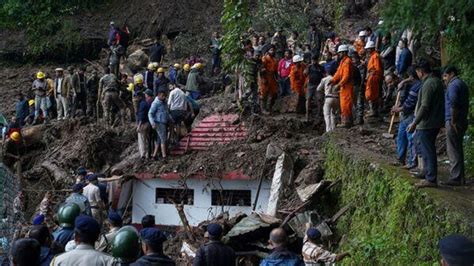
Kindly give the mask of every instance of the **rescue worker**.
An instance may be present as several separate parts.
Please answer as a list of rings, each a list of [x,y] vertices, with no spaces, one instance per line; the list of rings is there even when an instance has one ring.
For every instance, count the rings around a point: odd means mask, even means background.
[[[353,44],[356,52],[359,56],[362,56],[364,53],[365,55],[365,42],[366,32],[364,31],[360,31],[357,38],[356,39]]]
[[[305,92],[304,88],[306,77],[304,71],[306,67],[303,61],[303,57],[299,55],[295,55],[293,58],[293,64],[290,71],[290,82],[292,91],[297,94],[298,99],[296,108],[296,112],[300,114],[305,114]]]
[[[27,101],[29,102],[28,103],[29,111],[28,116],[24,119],[25,125],[32,125],[34,123],[35,111],[35,100],[31,99]]]
[[[102,106],[106,123],[110,126],[115,122],[117,109],[122,110],[124,106],[122,102],[119,97],[119,93],[118,82],[116,76],[110,72],[110,68],[105,68],[105,75],[100,79],[99,84],[99,96],[100,96],[98,100],[102,102]],[[99,102],[96,104],[99,105]]]
[[[135,122],[135,110],[133,102],[134,93],[135,87],[134,83],[128,83],[128,75],[125,73],[121,73],[119,84],[119,98],[122,103],[125,107],[123,111],[123,112],[120,113],[120,118],[123,124],[128,109],[129,116],[132,123]]]
[[[193,266],[208,266],[231,265],[236,265],[236,258],[234,250],[230,247],[226,245],[221,241],[221,237],[223,232],[221,225],[214,223],[212,223],[207,226],[207,232],[209,241],[200,247],[196,252],[196,256],[193,262]]]
[[[173,64],[175,65],[169,67],[168,77],[170,81],[170,83],[175,84],[177,83],[177,74],[180,69],[181,69],[181,65],[177,63]]]
[[[57,215],[58,215],[59,227],[56,231],[52,233],[54,241],[60,244],[64,248],[68,242],[74,239],[74,233],[75,219],[79,216],[81,212],[80,208],[77,204],[73,203],[68,203],[59,208]]]
[[[260,105],[263,111],[271,113],[278,93],[278,86],[276,78],[278,73],[278,64],[274,57],[275,53],[275,45],[271,45],[268,50],[262,58],[262,64],[260,69],[259,90],[260,101]]]
[[[83,215],[80,215],[75,219],[74,240],[77,245],[75,249],[72,250],[55,257],[51,263],[51,266],[59,266],[63,265],[74,266],[90,265],[103,266],[113,265],[113,257],[110,256],[98,251],[94,250],[94,244],[98,238],[100,233],[100,225],[96,220],[91,217]]]
[[[382,63],[379,54],[375,49],[375,43],[371,41],[368,41],[365,47],[369,56],[367,67],[367,77],[365,93],[366,99],[369,103],[370,112],[369,115],[371,117],[378,117],[378,104],[381,84],[383,76],[383,72]]]
[[[48,88],[47,91],[48,103],[49,101],[48,110],[49,118],[57,118],[57,108],[56,101],[54,95],[54,80],[51,78],[49,73],[47,71],[45,74],[45,79],[48,85],[47,88]]]
[[[80,66],[79,71],[74,74],[71,79],[72,85],[73,100],[72,113],[71,112],[72,117],[76,117],[76,111],[79,107],[82,111],[82,115],[84,116],[86,115],[87,107],[87,95],[86,82],[86,78],[85,74],[86,68],[85,66]]]
[[[179,70],[177,74],[176,83],[181,87],[185,87],[186,85],[186,84],[190,70],[190,68],[189,64],[185,64],[182,69]]]
[[[28,116],[29,115],[29,111],[28,100],[24,97],[23,93],[20,92],[18,95],[18,101],[15,106],[15,108],[16,114],[15,112],[16,119],[21,127],[23,127],[25,124],[25,120]]]
[[[99,81],[98,71],[94,70],[92,72],[92,76],[88,79],[86,84],[87,92],[87,108],[86,112],[89,117],[96,117],[99,112],[96,107],[96,103],[98,99]]]
[[[111,247],[115,237],[122,226],[123,220],[122,222],[122,218],[118,213],[114,212],[110,212],[107,219],[105,223],[106,225],[109,229],[108,233],[104,234],[101,234],[98,240],[95,244],[95,249],[102,252],[107,252],[108,254],[111,250]]]
[[[168,90],[168,85],[170,82],[170,80],[165,76],[165,72],[164,68],[161,67],[157,69],[157,75],[154,82],[153,89],[155,95],[157,95],[158,91],[160,90],[164,90],[164,91]]]
[[[58,120],[67,119],[69,116],[69,101],[71,89],[70,79],[64,76],[64,70],[61,68],[55,68],[56,77],[54,83],[54,96],[56,100],[56,104],[58,116],[57,118]]]
[[[158,63],[160,65],[162,64],[164,57],[166,53],[166,49],[165,49],[164,45],[161,44],[159,39],[157,38],[155,43],[150,48],[150,61]]]
[[[146,151],[147,144],[150,140],[149,137],[150,125],[148,119],[148,112],[150,107],[153,100],[153,94],[151,90],[148,89],[144,92],[148,94],[147,99],[142,92],[137,92],[135,98],[139,100],[136,115],[136,120],[137,126],[136,131],[138,135],[138,147],[140,156],[142,160],[144,160],[151,155],[149,153],[147,156],[147,149]]]
[[[125,51],[123,46],[119,45],[115,45],[111,47],[111,50],[109,60],[109,67],[111,71],[111,73],[115,75],[115,76],[119,76],[120,74],[120,60],[121,56],[125,55]]]
[[[154,228],[155,224],[155,216],[153,215],[146,215],[142,217],[141,224],[143,229],[146,228]]]
[[[140,231],[141,247],[144,255],[137,260],[136,262],[131,264],[131,266],[161,265],[162,266],[174,266],[175,264],[170,258],[163,254],[163,242],[166,241],[166,237],[159,229],[151,228],[145,228]]]
[[[336,114],[339,109],[340,104],[339,101],[339,93],[336,91],[332,82],[334,71],[329,67],[325,67],[325,77],[321,81],[317,88],[317,92],[324,91],[324,96],[325,100],[324,101],[323,112],[325,123],[326,128],[326,132],[329,132],[335,129],[336,125]]]
[[[189,103],[188,102],[185,93],[177,86],[173,84],[170,86],[171,90],[168,97],[168,106],[170,114],[172,121],[172,130],[170,133],[170,139],[175,142],[175,145],[179,140],[180,129],[182,123],[186,117],[187,112]],[[189,109],[193,109],[190,106]],[[171,135],[174,136],[172,139]]]
[[[283,228],[276,228],[271,231],[269,239],[269,243],[273,249],[271,253],[260,263],[261,266],[280,265],[287,265],[304,266],[303,262],[298,256],[298,255],[288,250],[287,245],[288,241],[288,237],[286,233]]]
[[[332,84],[335,85],[334,91],[339,91],[342,126],[347,128],[352,126],[352,108],[353,86],[353,77],[352,64],[351,60],[348,56],[348,45],[340,45],[337,51],[340,62],[336,72],[333,77]]]
[[[88,200],[91,206],[91,211],[92,215],[97,221],[101,222],[102,220],[102,213],[101,213],[104,206],[104,204],[100,196],[100,191],[98,185],[98,179],[96,174],[91,174],[86,177],[88,184],[83,189],[83,193],[85,197],[87,197]]]
[[[84,188],[85,184],[86,186],[86,181],[88,181],[84,178],[87,176],[87,169],[85,167],[81,166],[76,170],[76,175],[75,184],[82,184]]]
[[[148,113],[148,118],[150,123],[152,127],[157,133],[156,143],[154,151],[152,157],[157,160],[158,149],[161,148],[161,152],[163,159],[166,159],[167,154],[166,150],[167,146],[167,127],[169,116],[169,114],[166,99],[166,91],[161,89],[157,93],[156,99],[152,102],[150,109]]]
[[[33,226],[28,233],[28,237],[37,240],[41,246],[40,253],[40,260],[38,265],[41,266],[49,266],[53,258],[57,253],[51,248],[52,241],[52,237],[51,235],[48,227],[44,225],[36,225],[38,226]]]
[[[83,184],[82,183],[78,183],[73,185],[72,190],[73,191],[70,196],[66,198],[65,203],[73,203],[79,206],[82,214],[83,214],[91,216],[92,214],[90,204],[87,198],[83,195],[82,194],[83,188]]]
[[[321,232],[317,229],[313,227],[308,228],[305,236],[303,242],[302,254],[305,265],[315,265],[320,263],[329,264],[341,261],[345,257],[349,256],[349,253],[334,254],[324,249],[321,245],[317,244],[321,237]]]
[[[443,238],[439,241],[438,246],[441,257],[441,266],[463,266],[474,265],[474,242],[465,236],[453,234],[454,235],[449,235]]]
[[[357,53],[353,53],[351,56],[353,67],[353,76],[355,92],[356,102],[356,117],[355,124],[360,125],[364,124],[364,118],[365,96],[365,85],[366,65],[362,63],[360,58]]]
[[[35,97],[35,113],[34,122],[32,123],[36,124],[37,123],[40,116],[40,109],[42,113],[44,118],[44,122],[47,123],[49,120],[48,115],[49,99],[46,94],[48,90],[48,84],[45,79],[45,75],[44,72],[39,71],[36,75],[36,81],[35,79],[32,85],[32,90],[34,91]]]
[[[306,121],[310,121],[311,103],[312,99],[316,96],[317,104],[317,110],[318,110],[317,114],[318,116],[322,113],[320,112],[321,108],[321,104],[319,98],[316,94],[316,90],[322,79],[324,74],[324,70],[319,64],[317,56],[313,56],[311,60],[311,64],[306,68],[305,73],[307,77],[306,112]]]
[[[144,78],[142,74],[137,74],[133,76],[134,83],[134,87],[133,94],[136,95],[134,94],[138,92],[142,94],[143,94],[147,88],[144,84]],[[133,104],[133,108],[135,112],[138,110],[138,105],[140,101],[141,100],[134,97],[133,98],[132,100]]]
[[[155,73],[157,69],[155,63],[149,63],[147,67],[147,70],[142,74],[144,81],[144,85],[148,88],[152,89],[154,85]]]
[[[119,230],[116,234],[114,238],[111,242],[111,253],[117,263],[115,264],[121,266],[130,265],[137,260],[140,254],[141,248],[140,243],[140,239],[138,231],[132,226],[125,226]]]
[[[190,93],[190,95],[193,99],[197,100],[201,97],[200,86],[203,83],[202,78],[200,74],[200,68],[202,68],[202,64],[200,63],[195,63],[191,68],[186,84],[186,91]]]

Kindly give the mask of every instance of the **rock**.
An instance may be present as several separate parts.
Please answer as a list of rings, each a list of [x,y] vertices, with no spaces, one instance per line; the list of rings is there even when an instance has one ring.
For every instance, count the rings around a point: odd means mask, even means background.
[[[143,50],[142,51],[141,49],[134,52],[128,56],[126,63],[127,67],[134,73],[136,73],[144,69],[147,65],[149,61],[148,57]]]
[[[295,183],[298,185],[308,185],[318,183],[321,181],[324,175],[324,169],[321,162],[314,161],[312,162],[311,162],[301,171],[296,179]]]
[[[279,147],[272,143],[269,143],[267,146],[265,157],[266,158],[271,160],[276,159],[284,152],[282,148]]]

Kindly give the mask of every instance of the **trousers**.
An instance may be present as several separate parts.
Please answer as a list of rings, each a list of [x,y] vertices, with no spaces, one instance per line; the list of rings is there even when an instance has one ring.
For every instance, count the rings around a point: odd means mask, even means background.
[[[63,95],[58,94],[56,98],[57,109],[58,115],[58,119],[68,118],[69,114],[68,109],[68,101],[67,97],[61,96]]]
[[[437,159],[436,148],[435,141],[436,143],[436,138],[439,132],[439,127],[434,129],[422,129],[416,131],[417,138],[419,142],[421,150],[421,154],[423,162],[423,173],[427,181],[435,183],[437,180]]]
[[[450,163],[450,173],[449,180],[461,182],[464,178],[465,172],[464,158],[463,145],[463,140],[467,127],[468,126],[461,125],[455,130],[451,124],[450,121],[446,121],[447,139],[447,152]]]
[[[328,132],[334,130],[336,126],[336,112],[339,106],[339,100],[338,98],[334,98],[326,97],[325,100],[323,109],[323,113],[325,121],[326,127],[326,132]]]
[[[140,156],[141,158],[146,157],[147,153],[147,144],[149,140],[148,141],[149,134],[148,130],[149,132],[150,127],[149,123],[142,123],[138,129],[137,131],[138,135],[138,145]]]
[[[406,132],[408,127],[413,121],[414,115],[410,115],[400,121],[396,142],[397,146],[398,159],[401,163],[405,163],[409,166],[414,166],[416,163],[416,151],[414,142],[413,133]]]

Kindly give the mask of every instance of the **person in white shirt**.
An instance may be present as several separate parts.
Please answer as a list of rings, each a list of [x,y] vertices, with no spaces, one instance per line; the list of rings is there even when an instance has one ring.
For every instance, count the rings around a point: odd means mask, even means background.
[[[325,121],[326,127],[326,132],[334,130],[336,126],[336,112],[339,107],[339,92],[335,90],[335,86],[333,86],[331,82],[333,77],[330,68],[325,68],[326,75],[321,81],[318,87],[317,86],[317,91],[321,91],[324,90],[325,99],[323,109],[323,113]]]
[[[186,95],[179,87],[174,84],[170,85],[171,90],[169,94],[168,101],[168,106],[172,120],[173,125],[173,129],[172,133],[178,135],[178,130],[181,124],[184,120],[186,118],[187,110],[192,110],[192,108],[187,100]]]
[[[100,191],[98,186],[97,185],[98,180],[97,179],[97,175],[95,174],[91,174],[86,177],[88,182],[88,185],[83,188],[83,195],[87,198],[89,202],[91,207],[92,217],[95,218],[100,224],[102,221],[102,217],[101,212],[104,206],[104,205],[100,196]]]

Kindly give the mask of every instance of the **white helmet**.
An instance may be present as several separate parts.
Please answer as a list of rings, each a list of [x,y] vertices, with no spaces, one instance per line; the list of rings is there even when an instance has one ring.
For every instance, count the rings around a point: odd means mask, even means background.
[[[365,46],[365,49],[375,48],[375,43],[372,41],[368,41]]]
[[[291,60],[295,63],[302,62],[304,60],[303,57],[300,56],[300,55],[296,55],[292,57],[294,58]]]
[[[365,37],[366,35],[366,31],[360,31],[358,36],[361,37]]]
[[[378,25],[382,25],[384,22],[385,21],[381,20],[378,22]]]
[[[337,53],[344,52],[348,52],[348,50],[349,50],[347,45],[342,44],[340,45],[339,46],[337,52]]]

